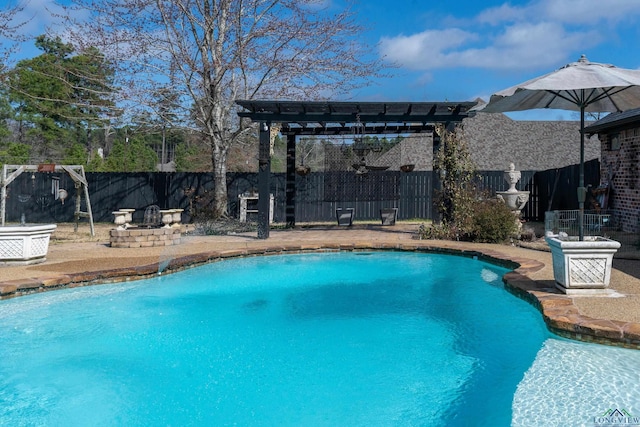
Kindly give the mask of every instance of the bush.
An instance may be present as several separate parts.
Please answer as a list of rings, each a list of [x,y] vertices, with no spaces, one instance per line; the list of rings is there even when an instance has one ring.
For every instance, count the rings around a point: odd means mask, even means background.
[[[428,225],[422,224],[419,228],[417,234],[417,239],[422,240],[459,240],[464,239],[465,235],[457,226],[446,223],[434,224]]]
[[[473,213],[469,232],[469,236],[472,241],[490,243],[499,243],[504,242],[515,236],[518,230],[514,215],[508,207],[502,202],[496,199],[490,199],[479,202],[476,206]]]
[[[201,220],[194,222],[194,228],[193,235],[225,235],[256,231],[257,228],[255,224],[245,222],[241,222],[235,219],[215,220],[208,219],[210,220]]]
[[[435,239],[464,240],[480,242],[495,243],[505,242],[512,237],[516,237],[518,229],[514,216],[504,203],[494,198],[490,199],[484,193],[481,188],[464,134],[456,130],[450,131],[440,125],[437,129],[437,133],[441,138],[441,147],[434,156],[434,169],[440,174],[441,188],[436,194],[437,207],[442,219],[442,225],[421,226],[418,232],[418,239]]]
[[[521,231],[520,236],[520,240],[523,241],[529,242],[533,242],[536,238],[535,230],[529,227],[526,227]]]
[[[219,219],[214,215],[213,208],[214,192],[209,190],[205,190],[200,193],[197,192],[195,188],[190,187],[183,190],[188,199],[189,205],[188,211],[193,221],[205,223],[209,221],[214,221]]]
[[[478,196],[478,179],[475,165],[472,159],[468,144],[460,132],[447,130],[444,126],[438,125],[437,132],[441,137],[441,146],[434,155],[433,163],[434,169],[439,173],[441,188],[434,193],[438,209],[446,228],[466,229]]]

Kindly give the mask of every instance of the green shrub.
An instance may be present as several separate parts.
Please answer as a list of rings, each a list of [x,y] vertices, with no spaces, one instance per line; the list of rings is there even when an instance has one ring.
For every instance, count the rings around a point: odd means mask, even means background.
[[[493,243],[499,243],[507,241],[517,233],[517,226],[514,215],[508,207],[502,202],[496,199],[488,199],[477,203],[472,216],[469,233],[470,240],[478,242]]]

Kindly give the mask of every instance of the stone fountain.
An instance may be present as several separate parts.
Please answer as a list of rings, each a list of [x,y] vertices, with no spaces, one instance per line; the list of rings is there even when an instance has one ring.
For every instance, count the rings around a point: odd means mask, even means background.
[[[521,227],[520,219],[521,211],[529,200],[530,191],[520,191],[516,189],[516,185],[521,177],[521,172],[516,170],[515,169],[515,165],[511,163],[508,170],[504,171],[504,179],[509,185],[509,189],[502,192],[496,192],[497,198],[505,203],[514,215],[519,230]]]

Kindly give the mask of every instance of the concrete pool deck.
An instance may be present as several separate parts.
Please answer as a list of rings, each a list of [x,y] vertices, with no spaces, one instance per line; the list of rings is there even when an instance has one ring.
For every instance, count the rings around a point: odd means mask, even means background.
[[[155,276],[160,272],[177,271],[194,266],[231,257],[323,250],[380,250],[435,251],[474,256],[499,262],[508,267],[518,267],[504,277],[505,285],[509,291],[529,301],[539,309],[549,329],[557,334],[579,340],[640,349],[640,260],[615,259],[610,288],[616,292],[617,297],[569,297],[559,292],[554,286],[550,252],[511,246],[414,239],[419,223],[401,223],[394,226],[362,225],[357,224],[352,227],[318,226],[288,230],[271,230],[269,240],[256,239],[256,232],[222,236],[195,236],[183,235],[181,244],[163,247],[127,248],[112,248],[107,241],[51,244],[45,263],[33,265],[0,267],[0,299],[59,288],[118,282]],[[496,316],[501,310],[496,306]]]

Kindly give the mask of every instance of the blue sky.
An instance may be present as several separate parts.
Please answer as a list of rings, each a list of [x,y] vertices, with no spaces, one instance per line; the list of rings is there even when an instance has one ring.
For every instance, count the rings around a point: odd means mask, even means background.
[[[453,1],[435,0],[367,0],[357,6],[358,20],[370,28],[366,38],[377,46],[375,54],[381,55],[397,64],[398,68],[392,69],[393,78],[379,82],[359,92],[355,97],[362,100],[419,101],[469,101],[480,97],[487,100],[492,93],[554,70],[585,55],[593,62],[611,63],[621,68],[640,69],[640,0],[536,0],[530,1],[462,0]],[[561,111],[538,110],[531,112],[509,113],[511,117],[526,119],[577,119],[577,113]]]
[[[543,0],[521,1],[475,0],[357,0],[354,9],[357,21],[368,29],[363,39],[372,46],[372,53],[396,64],[389,72],[391,78],[379,80],[353,94],[353,99],[365,101],[472,101],[479,97],[487,100],[492,93],[553,70],[576,60],[584,53],[591,61],[609,63],[624,68],[640,69],[640,0]],[[56,10],[52,0],[22,0],[26,5],[26,15],[31,18],[25,30],[38,34],[38,29],[52,23],[51,12]],[[509,113],[511,117],[526,119],[576,120],[578,116],[574,112],[536,110],[532,112]],[[343,6],[343,0],[323,0],[329,8]]]

